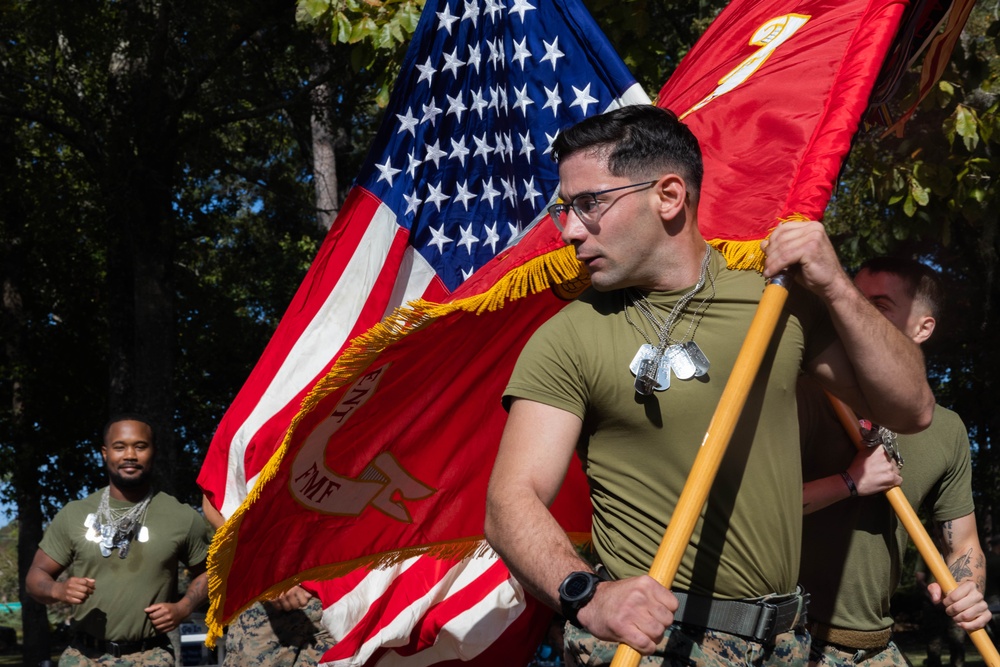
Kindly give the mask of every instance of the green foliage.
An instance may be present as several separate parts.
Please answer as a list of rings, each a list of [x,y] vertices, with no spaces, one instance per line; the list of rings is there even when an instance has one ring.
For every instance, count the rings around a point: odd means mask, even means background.
[[[1,518],[0,524],[5,524],[0,529],[0,602],[5,601],[13,602],[18,600],[19,590],[19,582],[17,562],[17,533],[18,527],[16,522],[5,523]]]
[[[95,446],[117,390],[141,406],[159,406],[174,426],[177,443],[160,454],[160,471],[185,500],[200,501],[194,482],[204,451],[224,411],[256,361],[309,264],[324,230],[316,228],[311,178],[310,91],[319,78],[310,69],[323,55],[312,33],[296,25],[292,8],[282,3],[182,3],[136,7],[125,14],[119,4],[73,5],[53,15],[27,2],[5,5],[0,37],[0,281],[20,295],[20,309],[0,312],[4,345],[0,365],[0,471],[11,475],[5,500],[34,503],[24,492],[41,493],[45,516],[104,481]],[[372,85],[360,76],[335,81],[333,116],[351,128]],[[133,306],[139,284],[160,280],[153,327],[141,330]],[[136,342],[157,346],[152,366],[142,366]],[[336,51],[326,56],[337,73],[349,55]]]
[[[652,98],[677,66],[683,56],[726,4],[725,0],[700,0],[696,2],[683,2],[672,0],[584,0],[589,10],[640,83]],[[380,107],[386,106],[406,48],[419,20],[425,0],[298,0],[297,17],[299,21],[328,36],[332,43],[353,45],[352,62],[356,71],[374,68],[378,57],[384,57],[378,95],[374,99]]]
[[[375,102],[380,107],[387,106],[393,83],[398,75],[403,55],[420,17],[425,0],[298,0],[296,17],[299,22],[329,37],[332,44],[351,45],[350,57],[354,73],[367,70],[380,72]]]

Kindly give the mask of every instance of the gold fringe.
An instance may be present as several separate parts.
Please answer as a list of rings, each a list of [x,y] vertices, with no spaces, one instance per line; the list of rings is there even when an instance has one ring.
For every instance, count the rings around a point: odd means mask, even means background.
[[[226,582],[233,565],[239,530],[244,514],[259,498],[265,484],[276,476],[298,425],[327,395],[358,377],[386,348],[437,319],[456,312],[470,312],[477,315],[501,309],[506,303],[585,276],[584,270],[571,246],[564,246],[532,259],[506,273],[484,293],[443,304],[417,300],[397,309],[367,332],[353,339],[326,374],[304,398],[297,413],[290,423],[281,444],[261,472],[257,482],[245,501],[216,533],[209,550],[209,593],[211,604],[206,619],[208,629],[206,643],[212,648],[226,624],[259,599],[272,599],[299,582],[341,576],[361,566],[384,567],[421,553],[435,554],[445,558],[475,555],[480,548],[467,540],[417,547],[311,570],[274,585],[226,618],[221,618]]]
[[[766,256],[759,245],[763,239],[742,241],[721,239],[712,239],[707,241],[709,245],[718,250],[726,260],[728,268],[736,270],[752,270],[759,273],[763,271]],[[779,224],[792,221],[801,222],[813,220],[811,217],[798,213],[794,213],[778,220]],[[768,237],[774,228],[768,231]]]
[[[712,239],[707,242],[722,254],[726,261],[729,268],[736,270],[753,270],[759,272],[763,270],[765,256],[760,247],[760,240],[744,241],[733,241],[721,239]]]

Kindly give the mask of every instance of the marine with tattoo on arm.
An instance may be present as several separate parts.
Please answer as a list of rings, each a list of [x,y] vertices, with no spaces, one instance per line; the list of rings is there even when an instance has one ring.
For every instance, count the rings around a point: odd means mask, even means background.
[[[965,426],[956,413],[935,405],[932,426],[919,434],[894,436],[883,430],[886,446],[876,445],[859,452],[843,430],[822,390],[806,378],[800,380],[798,393],[803,454],[804,522],[800,580],[810,594],[811,665],[845,666],[863,663],[868,667],[908,664],[891,637],[890,599],[899,582],[901,564],[908,537],[883,492],[898,485],[914,509],[928,504],[941,531],[940,544],[944,558],[959,586],[945,597],[936,582],[926,588],[932,603],[942,605],[948,616],[966,632],[984,627],[991,618],[984,599],[986,562],[978,536],[971,487],[970,447]],[[865,263],[854,280],[860,291],[894,326],[919,345],[927,341],[934,332],[941,305],[941,288],[932,269],[911,259],[879,258]]]
[[[487,493],[486,537],[518,580],[539,599],[566,615],[564,653],[569,665],[608,665],[620,641],[643,653],[642,665],[728,665],[805,664],[808,637],[803,628],[805,600],[796,587],[801,528],[801,483],[794,381],[803,369],[856,408],[892,422],[898,430],[915,431],[929,424],[933,403],[919,349],[884,320],[850,283],[820,222],[782,223],[766,245],[765,277],[796,265],[785,316],[781,319],[710,494],[708,505],[688,544],[671,591],[647,574],[761,297],[766,279],[755,272],[730,270],[721,254],[708,246],[697,228],[697,208],[702,171],[700,147],[690,130],[667,110],[638,104],[594,117],[561,132],[552,146],[560,168],[559,202],[549,208],[554,222],[589,271],[592,288],[537,329],[521,353],[503,399],[509,413]],[[596,562],[582,558],[548,510],[577,451],[590,483]],[[883,357],[889,360],[892,375],[867,373]]]

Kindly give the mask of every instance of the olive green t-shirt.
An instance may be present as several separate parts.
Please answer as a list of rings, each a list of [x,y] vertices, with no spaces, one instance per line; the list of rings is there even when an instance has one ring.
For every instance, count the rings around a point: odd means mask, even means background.
[[[809,618],[834,627],[864,631],[882,630],[891,626],[890,599],[898,584],[901,564],[908,537],[883,493],[845,499],[804,517],[801,582],[811,596]],[[898,436],[897,442],[903,460],[901,490],[915,510],[925,503],[930,504],[935,521],[947,521],[965,516],[974,511],[971,483],[970,447],[965,426],[956,413],[935,405],[931,427],[917,434]],[[804,378],[799,393],[800,419],[802,423],[803,475],[805,482],[823,478],[847,469],[857,452],[836,417],[825,396],[814,383]]]
[[[647,574],[765,288],[764,279],[756,272],[728,270],[722,257],[713,250],[710,265],[711,279],[690,302],[673,335],[677,339],[689,331],[712,365],[707,375],[683,381],[672,377],[670,388],[647,397],[637,394],[629,364],[645,338],[623,316],[624,292],[599,293],[591,289],[540,327],[522,351],[505,393],[505,402],[516,396],[569,411],[584,420],[579,450],[589,481],[593,511],[593,542],[601,560],[617,578]],[[836,339],[823,304],[794,284],[784,311],[710,493],[707,506],[695,528],[675,579],[677,588],[730,600],[795,590],[801,528],[801,472],[794,387],[803,359],[812,359]],[[688,289],[646,295],[661,319]],[[652,327],[630,306],[629,317],[655,341]],[[705,295],[716,295],[703,305],[700,318],[691,319]]]
[[[144,523],[148,532],[148,542],[133,540],[126,558],[120,558],[115,548],[109,557],[102,557],[99,544],[86,540],[86,522],[88,514],[96,513],[103,489],[81,500],[71,502],[59,511],[45,533],[38,548],[66,568],[69,575],[95,579],[95,592],[82,604],[74,608],[73,631],[87,633],[97,638],[115,641],[135,641],[155,636],[157,632],[143,609],[155,603],[176,601],[178,597],[178,564],[199,565],[206,560],[210,534],[210,527],[198,512],[165,493],[156,493],[148,506]],[[111,510],[129,508],[135,504],[109,498]]]

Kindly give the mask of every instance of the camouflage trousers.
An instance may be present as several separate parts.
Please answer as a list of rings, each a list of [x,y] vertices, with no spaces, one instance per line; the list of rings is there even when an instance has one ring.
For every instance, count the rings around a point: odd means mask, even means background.
[[[61,655],[58,663],[59,667],[174,667],[176,663],[175,655],[170,648],[158,647],[147,650],[115,657],[98,649],[78,648],[69,646]]]
[[[808,659],[809,634],[804,630],[779,634],[769,643],[754,642],[732,634],[688,626],[675,625],[668,628],[653,655],[641,657],[640,666],[691,667],[761,667],[775,665],[794,667],[805,667]],[[610,664],[618,647],[617,643],[598,640],[586,631],[566,623],[564,630],[564,659],[570,667],[598,667]]]
[[[292,611],[283,611],[268,603],[257,603],[245,611],[228,628],[226,636],[226,651],[224,667],[303,667],[317,665],[321,657],[334,643],[322,623],[322,605],[318,598],[312,597],[304,608]]]
[[[810,648],[810,658],[809,667],[850,667],[856,665],[864,665],[864,667],[909,667],[911,663],[906,658],[895,643],[890,641],[885,648],[870,650],[855,650],[822,641],[814,640]]]

